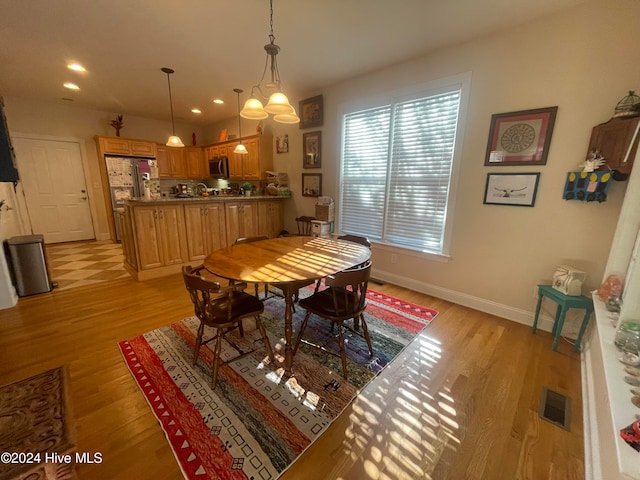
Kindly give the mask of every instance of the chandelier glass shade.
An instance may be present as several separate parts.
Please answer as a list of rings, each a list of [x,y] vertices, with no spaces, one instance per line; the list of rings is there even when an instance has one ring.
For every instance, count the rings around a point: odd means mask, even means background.
[[[240,112],[240,116],[244,118],[258,120],[268,118],[269,114],[274,115],[275,122],[288,123],[299,123],[299,119],[294,108],[289,102],[286,96],[282,93],[280,77],[277,65],[277,56],[280,50],[279,46],[275,44],[275,37],[273,33],[273,0],[270,0],[270,33],[269,38],[270,42],[264,46],[267,56],[262,76],[259,83],[252,87],[251,96],[245,103],[243,108]],[[267,70],[269,68],[271,75],[271,81],[263,85],[263,83]],[[268,98],[268,102],[266,106],[257,97],[258,95],[265,100]]]
[[[183,147],[185,146],[179,137],[175,135],[175,130],[173,109],[170,79],[170,75],[174,73],[173,69],[166,67],[160,69],[167,74],[168,85],[170,105],[171,116],[172,128],[172,134],[169,138],[166,144],[167,146],[178,147]]]

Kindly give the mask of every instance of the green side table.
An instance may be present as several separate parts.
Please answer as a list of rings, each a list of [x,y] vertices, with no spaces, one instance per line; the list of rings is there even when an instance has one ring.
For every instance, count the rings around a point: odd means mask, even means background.
[[[538,298],[532,330],[534,334],[537,329],[538,319],[543,297],[546,297],[558,304],[552,331],[554,338],[552,349],[556,350],[561,334],[567,311],[571,308],[581,309],[585,309],[585,315],[576,340],[573,350],[578,353],[580,350],[581,339],[590,319],[591,314],[594,310],[592,299],[585,296],[569,296],[562,293],[555,289],[550,285],[538,285]]]

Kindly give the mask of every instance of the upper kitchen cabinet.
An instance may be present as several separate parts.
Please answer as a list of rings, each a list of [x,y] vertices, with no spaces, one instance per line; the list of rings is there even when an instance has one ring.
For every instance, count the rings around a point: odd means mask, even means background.
[[[136,156],[152,158],[156,157],[156,145],[152,142],[130,139],[126,139],[118,137],[103,137],[98,137],[99,148],[102,155],[117,155]]]
[[[169,147],[164,145],[158,144],[156,148],[156,155],[158,170],[158,174],[160,178],[187,178],[187,166],[185,158],[185,147]]]
[[[593,128],[589,146],[588,155],[594,151],[598,151],[604,158],[606,166],[622,174],[627,175],[631,172],[640,137],[638,133],[640,126],[640,117],[628,118],[618,117],[610,120]]]
[[[209,177],[208,161],[205,157],[202,147],[184,147],[185,152],[187,171],[187,178],[194,179],[204,179]]]
[[[256,135],[243,139],[243,144],[247,147],[248,154],[243,155],[233,154],[232,149],[229,156],[230,162],[230,178],[248,180],[258,180],[266,178],[268,170],[273,170],[273,160],[272,135]]]

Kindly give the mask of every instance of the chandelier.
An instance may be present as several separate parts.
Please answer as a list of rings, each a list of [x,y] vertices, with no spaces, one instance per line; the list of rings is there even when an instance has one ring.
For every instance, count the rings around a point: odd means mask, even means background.
[[[179,137],[175,135],[175,130],[173,109],[172,100],[170,79],[170,75],[174,73],[173,69],[166,67],[160,69],[167,74],[168,85],[170,105],[171,116],[172,126],[172,134],[169,138],[166,144],[168,146],[179,147],[183,147],[185,146]]]
[[[267,55],[263,72],[260,82],[252,87],[251,96],[245,103],[243,108],[240,112],[240,116],[249,119],[259,120],[267,118],[270,114],[274,115],[273,119],[277,122],[294,124],[299,122],[300,120],[294,108],[289,102],[287,98],[281,91],[281,82],[277,64],[277,56],[280,50],[279,46],[275,44],[275,37],[273,31],[273,0],[270,0],[270,31],[269,38],[270,42],[264,46]],[[272,92],[269,98],[267,105],[263,106],[262,102],[257,97],[258,93],[263,99],[267,99],[265,92]],[[263,85],[263,83],[268,66],[271,74],[271,81]]]

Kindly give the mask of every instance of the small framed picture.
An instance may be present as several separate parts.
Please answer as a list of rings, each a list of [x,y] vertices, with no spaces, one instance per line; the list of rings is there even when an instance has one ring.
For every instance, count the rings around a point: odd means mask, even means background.
[[[317,131],[303,134],[303,168],[321,168],[321,131]]]
[[[491,173],[487,174],[487,178],[484,197],[484,204],[520,206],[534,207],[540,174],[538,171],[537,173]]]
[[[323,125],[323,95],[319,95],[300,101],[299,104],[299,111],[300,119],[299,128],[303,129],[315,127],[319,127]]]
[[[497,114],[492,115],[484,166],[540,165],[546,164],[558,106],[552,107],[530,110]]]
[[[288,134],[283,134],[285,135],[276,136],[276,152],[279,154],[284,153],[288,153],[289,151],[289,143]]]
[[[302,173],[302,196],[315,197],[321,196],[322,192],[322,174],[306,174]]]

